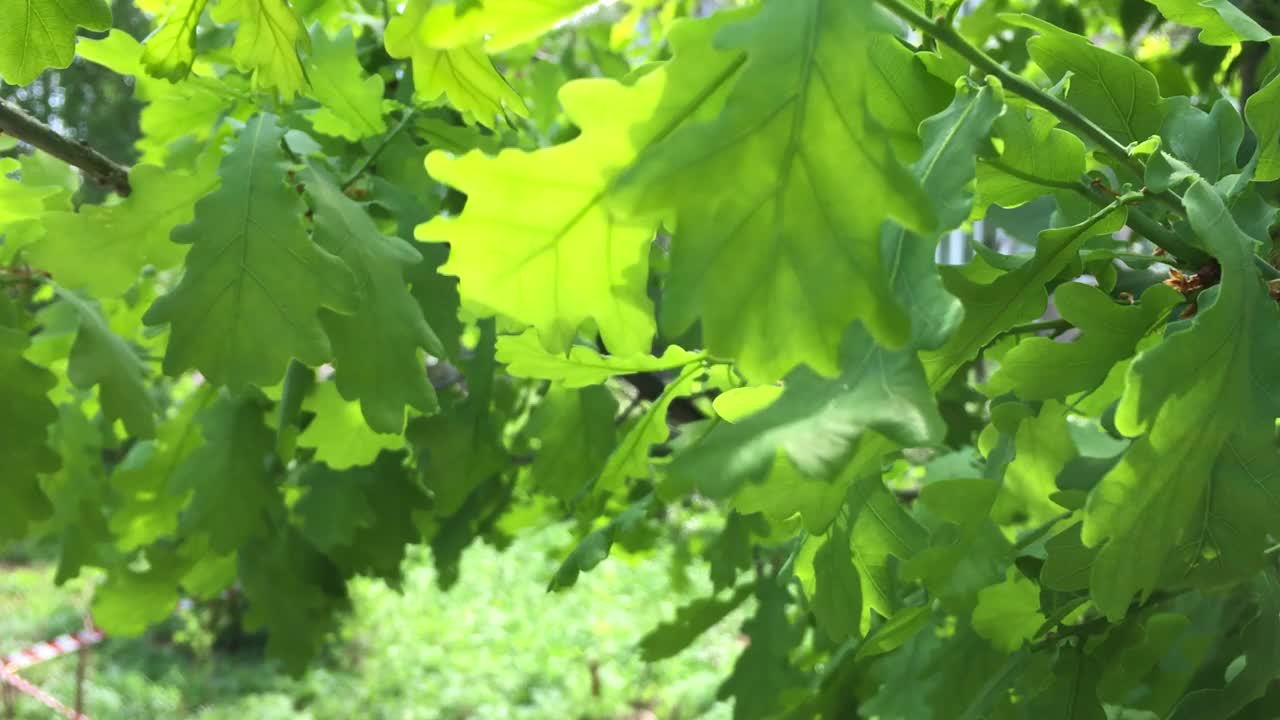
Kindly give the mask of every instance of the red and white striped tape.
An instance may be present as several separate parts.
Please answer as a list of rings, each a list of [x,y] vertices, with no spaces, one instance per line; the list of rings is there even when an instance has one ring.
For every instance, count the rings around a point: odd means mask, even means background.
[[[6,684],[31,697],[69,720],[90,720],[88,717],[63,704],[43,690],[4,667],[0,667],[0,685]]]
[[[90,628],[74,633],[61,635],[51,640],[38,643],[5,656],[2,665],[3,669],[11,673],[79,650],[84,647],[92,646],[102,641],[106,635],[98,628]]]

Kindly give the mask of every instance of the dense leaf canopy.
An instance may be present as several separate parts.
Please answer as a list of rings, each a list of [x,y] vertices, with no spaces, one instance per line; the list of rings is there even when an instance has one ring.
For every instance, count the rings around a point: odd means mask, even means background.
[[[464,572],[462,550],[558,522],[577,531],[548,589],[568,593],[612,554],[642,559],[660,542],[706,562],[714,590],[650,631],[635,651],[657,663],[737,611],[749,640],[720,687],[736,718],[1023,719],[1280,718],[1280,270],[1280,7],[1256,0],[639,0],[596,3],[568,0],[149,0],[138,4],[146,31],[116,25],[103,0],[0,0],[0,540],[47,539],[59,549],[58,579],[97,572],[93,618],[110,634],[137,634],[167,618],[181,597],[209,598],[238,586],[273,656],[299,671],[321,651],[358,575],[397,583],[408,546],[429,545],[444,590]],[[35,88],[84,66],[126,78],[140,110],[133,147],[109,147],[65,124]]]

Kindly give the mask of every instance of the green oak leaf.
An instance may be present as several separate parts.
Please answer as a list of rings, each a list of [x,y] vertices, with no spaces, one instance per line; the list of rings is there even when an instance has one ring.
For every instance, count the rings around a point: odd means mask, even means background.
[[[715,397],[712,404],[715,412],[719,418],[731,423],[735,423],[771,405],[784,392],[784,388],[780,383],[771,385],[751,386],[730,389],[721,393]]]
[[[584,322],[592,319],[610,353],[622,355],[648,353],[654,332],[651,301],[647,293],[648,259],[656,223],[622,216],[605,206],[605,197],[611,193],[619,171],[652,149],[669,131],[719,107],[725,85],[743,60],[740,55],[716,52],[710,42],[716,30],[741,13],[724,13],[708,19],[678,24],[670,31],[675,57],[629,86],[605,79],[575,81],[562,87],[559,96],[569,118],[583,129],[573,141],[531,153],[508,148],[494,157],[475,151],[457,159],[436,151],[427,158],[430,175],[467,193],[467,205],[458,219],[438,218],[416,229],[419,240],[449,242],[451,256],[440,272],[458,276],[463,303],[484,314],[497,314],[536,329],[544,346],[553,351],[567,351]]]
[[[924,153],[912,168],[929,197],[937,217],[939,229],[948,230],[961,223],[969,213],[973,202],[973,187],[976,169],[972,159],[987,139],[993,123],[1004,109],[1003,96],[997,85],[987,85],[977,90],[961,85],[950,107],[919,124]],[[937,272],[933,246],[922,237],[900,227],[885,225],[881,246],[896,300],[908,311],[911,323],[910,347],[921,349],[940,347],[961,321],[963,311],[959,301],[944,288]]]
[[[432,0],[409,0],[402,13],[391,19],[384,34],[385,49],[392,58],[412,58],[415,93],[428,103],[446,95],[452,105],[480,124],[491,127],[509,111],[521,116],[528,116],[528,110],[523,100],[494,67],[479,41],[453,48],[433,46],[426,39],[426,27],[431,16]]]
[[[859,645],[856,657],[858,659],[873,657],[884,654],[903,646],[930,621],[933,608],[926,606],[903,608],[891,616]]]
[[[1280,72],[1273,75],[1264,86],[1250,97],[1246,104],[1245,115],[1249,125],[1258,138],[1257,163],[1254,180],[1258,182],[1267,182],[1280,179]],[[1271,45],[1273,53],[1280,43],[1274,42]]]
[[[756,612],[743,624],[742,631],[751,639],[734,664],[733,672],[720,686],[716,697],[723,699],[734,698],[733,720],[751,720],[775,717],[788,706],[788,696],[805,685],[807,678],[796,669],[789,657],[795,646],[799,645],[805,632],[804,624],[793,622],[786,612],[790,597],[780,583],[762,582],[756,586]]]
[[[284,505],[266,461],[274,454],[275,434],[263,423],[267,405],[264,399],[250,395],[237,398],[224,394],[198,415],[204,442],[192,451],[172,477],[169,492],[191,496],[182,520],[184,531],[207,534],[211,550],[219,554],[238,550],[267,525],[268,511]]]
[[[673,620],[661,623],[642,638],[639,643],[642,659],[646,662],[654,662],[675,656],[688,647],[700,636],[720,622],[750,597],[754,589],[752,585],[743,585],[725,597],[715,596],[700,598],[678,608]]]
[[[4,470],[0,483],[0,537],[15,538],[23,536],[29,524],[47,517],[52,509],[49,500],[42,491],[37,479],[38,474],[56,471],[61,464],[58,456],[46,443],[46,430],[58,417],[57,409],[45,394],[58,384],[53,374],[25,359],[22,354],[29,344],[26,332],[9,327],[0,327],[0,378],[0,422],[4,423],[0,436],[0,465]],[[0,296],[0,304],[8,304],[7,297]]]
[[[110,5],[102,0],[0,0],[0,18],[4,19],[0,27],[0,80],[12,85],[28,85],[47,68],[67,68],[74,58],[77,27],[98,31],[110,30],[112,20]]]
[[[972,616],[972,627],[977,634],[987,640],[997,649],[1006,653],[1012,653],[1033,637],[1045,620],[1040,611],[1040,591],[1036,583],[1012,571],[1002,583],[987,587],[978,592],[978,601]]]
[[[145,39],[142,62],[150,76],[177,82],[188,78],[195,58],[196,32],[202,13],[210,0],[180,0],[169,7],[169,12],[153,32]]]
[[[356,55],[356,46],[351,30],[348,26],[332,39],[318,27],[312,35],[312,52],[308,60],[308,74],[311,81],[309,95],[324,106],[307,116],[317,132],[354,142],[363,138],[382,134],[387,130],[382,110],[384,83],[378,75],[366,75]]]
[[[201,74],[189,75],[183,82],[173,83],[151,77],[145,70],[141,61],[144,49],[138,41],[124,31],[117,29],[100,39],[81,38],[77,46],[78,57],[134,78],[133,92],[138,99],[147,102],[141,111],[140,126],[142,137],[135,143],[141,155],[140,163],[168,166],[182,139],[187,138],[197,143],[207,140],[217,130],[222,127],[222,119],[245,99],[246,84],[229,75],[217,78]],[[213,143],[206,154],[220,157],[219,143]],[[188,152],[195,150],[193,146],[186,148]]]
[[[1062,648],[1053,668],[1053,680],[1049,687],[1031,699],[1027,716],[1045,720],[1107,720],[1107,715],[1098,696],[1098,687],[1102,674],[1101,664],[1098,659],[1087,654],[1082,646]]]
[[[609,390],[601,386],[572,389],[553,386],[542,399],[530,417],[530,429],[542,440],[532,466],[532,474],[538,486],[549,494],[566,502],[572,501],[587,485],[599,475],[615,446],[616,440],[615,416],[617,412],[617,401]]]
[[[990,518],[991,507],[1000,490],[998,483],[989,480],[975,479],[946,479],[933,482],[922,487],[914,515],[930,529],[930,543],[903,561],[901,573],[907,577],[919,579],[934,597],[950,612],[969,616],[977,605],[979,591],[1006,579],[1013,548],[1000,529]]]
[[[1158,8],[1163,16],[1173,22],[1200,29],[1198,41],[1207,45],[1223,45],[1228,46],[1245,41],[1265,41],[1273,37],[1270,33],[1229,0],[1146,0]]]
[[[1101,546],[1091,573],[1090,594],[1096,604],[1113,621],[1124,616],[1135,593],[1146,597],[1157,587],[1165,564],[1175,551],[1190,546],[1196,555],[1187,562],[1201,562],[1200,554],[1229,542],[1233,558],[1245,562],[1261,553],[1265,534],[1275,531],[1280,505],[1280,457],[1273,444],[1273,425],[1280,403],[1274,357],[1280,351],[1279,312],[1263,285],[1252,259],[1253,239],[1238,229],[1221,197],[1206,181],[1196,180],[1183,196],[1191,227],[1222,266],[1222,283],[1201,293],[1196,316],[1137,357],[1129,368],[1125,391],[1115,417],[1115,427],[1135,441],[1090,494],[1086,505],[1082,538],[1087,547]]]
[[[795,571],[808,597],[818,625],[833,643],[840,643],[850,638],[859,636],[859,626],[863,608],[861,577],[851,555],[849,545],[849,527],[843,523],[838,522],[831,527],[829,536],[809,536],[797,555],[795,562]]]
[[[1112,206],[1073,226],[1049,229],[1039,235],[1034,256],[1018,267],[1000,275],[988,284],[979,284],[965,277],[961,269],[944,268],[943,281],[949,291],[961,300],[965,308],[964,320],[947,342],[937,350],[921,353],[921,359],[932,388],[936,390],[944,386],[957,371],[1003,331],[1019,323],[1032,321],[1041,316],[1047,306],[1048,296],[1045,286],[1077,257],[1080,247],[1090,238],[1115,232],[1124,226],[1127,216],[1125,208]]]
[[[333,348],[336,384],[346,399],[359,400],[369,426],[381,433],[398,433],[404,429],[406,404],[426,414],[437,411],[438,405],[435,393],[427,378],[423,350],[438,357],[445,354],[440,341],[426,321],[422,309],[409,290],[405,276],[407,268],[422,261],[420,253],[406,240],[381,234],[365,209],[342,193],[329,176],[311,166],[301,174],[314,208],[314,239],[322,249],[340,258],[353,273],[360,298],[350,313],[339,314],[322,309],[320,319]]]
[[[327,554],[348,576],[358,574],[382,579],[394,587],[399,584],[406,554],[410,546],[422,542],[424,538],[418,519],[431,510],[431,502],[414,473],[404,465],[404,453],[383,453],[372,466],[349,470],[346,474],[365,489],[365,500],[372,514],[369,524],[356,527],[352,542],[347,547],[330,549]]]
[[[605,524],[593,530],[581,539],[560,566],[548,584],[548,591],[562,591],[575,585],[581,573],[591,571],[609,556],[613,544],[619,533],[628,533],[643,523],[653,504],[653,496],[649,495],[632,505]]]
[[[336,470],[372,464],[382,451],[404,448],[404,437],[399,434],[384,434],[376,431],[367,424],[357,403],[344,400],[334,382],[318,383],[313,393],[304,403],[303,408],[317,415],[297,438],[297,446],[316,449],[315,459]]]
[[[252,81],[255,88],[275,90],[286,102],[308,87],[308,78],[299,55],[299,49],[308,49],[309,39],[302,21],[287,0],[219,0],[212,12],[213,19],[220,24],[239,22],[231,54],[240,70],[252,72]]]
[[[1086,168],[1084,144],[1078,137],[1059,127],[1058,119],[1050,113],[1033,105],[1011,103],[1009,108],[995,123],[994,134],[1004,143],[999,157],[980,158],[977,174],[977,201],[974,205],[974,212],[985,214],[991,203],[1008,208],[1019,206],[1055,190],[1078,186]]]
[[[1000,491],[992,510],[993,517],[1002,522],[1022,521],[1034,525],[1042,524],[1062,512],[1063,508],[1049,498],[1057,491],[1056,479],[1063,466],[1079,454],[1069,432],[1066,407],[1061,403],[1050,401],[1043,404],[1036,415],[1022,419],[1018,424],[1013,440],[1015,454],[1004,470]]]
[[[548,352],[539,341],[536,331],[530,330],[518,336],[501,336],[497,343],[497,361],[507,366],[508,374],[518,377],[552,380],[568,388],[579,388],[602,383],[615,376],[645,372],[656,372],[678,369],[699,362],[704,356],[700,353],[685,350],[677,346],[669,346],[660,357],[644,354],[622,355],[603,355],[593,349],[579,345],[572,346],[566,354]]]
[[[1089,586],[1089,578],[1096,550],[1084,546],[1081,539],[1081,523],[1076,523],[1048,540],[1045,544],[1046,560],[1041,570],[1040,579],[1043,587],[1062,592],[1072,592],[1086,590]]]
[[[111,297],[120,295],[136,282],[143,268],[149,265],[165,270],[182,262],[182,247],[169,241],[171,230],[192,220],[197,201],[219,188],[219,180],[210,162],[193,173],[168,170],[152,165],[137,165],[130,171],[131,195],[115,205],[85,205],[77,212],[48,213],[43,220],[47,229],[45,237],[30,248],[32,260],[50,271],[62,286],[74,289],[84,289],[98,296]]]
[[[419,453],[418,464],[423,484],[433,493],[433,509],[438,516],[451,516],[460,511],[471,494],[507,466],[509,459],[490,410],[496,365],[494,355],[496,338],[493,321],[482,321],[480,338],[471,357],[463,363],[468,392],[465,398],[448,403],[442,412],[425,418],[416,418],[409,423],[405,436]]]
[[[6,157],[0,159],[0,229],[8,233],[15,224],[40,218],[45,215],[46,200],[58,194],[58,188],[54,186],[33,185],[25,181],[25,172],[21,180],[8,177],[23,167],[18,159]]]
[[[369,527],[376,518],[366,498],[365,475],[361,472],[337,472],[324,464],[317,463],[306,466],[297,481],[306,491],[293,507],[293,512],[301,518],[301,533],[320,550],[326,552],[337,547],[351,546],[359,528]]]
[[[108,524],[116,538],[115,543],[121,550],[128,551],[149,545],[160,538],[174,536],[178,529],[180,513],[187,501],[185,494],[169,492],[172,474],[195,448],[204,442],[195,418],[214,394],[211,387],[206,386],[199,391],[182,398],[175,412],[158,426],[155,439],[138,442],[112,471],[110,483],[119,501],[113,508]]]
[[[1280,665],[1280,609],[1277,602],[1280,592],[1274,579],[1264,577],[1255,582],[1262,600],[1258,615],[1245,626],[1232,644],[1232,652],[1239,651],[1245,660],[1244,668],[1232,675],[1223,687],[1199,688],[1188,693],[1178,702],[1168,720],[1191,720],[1214,717],[1230,718],[1247,716],[1246,707],[1255,700],[1268,693],[1275,678],[1275,668]]]
[[[153,438],[156,431],[155,417],[157,408],[146,382],[149,371],[144,361],[129,343],[111,330],[96,304],[58,287],[57,294],[60,300],[74,307],[80,317],[79,331],[71,348],[67,370],[68,377],[75,386],[84,389],[99,386],[99,400],[104,416],[111,422],[121,420],[130,435],[140,438]]]
[[[1094,389],[1103,382],[1114,365],[1133,354],[1140,343],[1167,321],[1171,309],[1183,300],[1178,292],[1162,284],[1154,285],[1145,291],[1136,305],[1118,303],[1098,289],[1078,283],[1065,283],[1055,290],[1053,303],[1063,318],[1082,332],[1072,342],[1060,342],[1044,337],[1030,337],[1021,341],[1001,357],[999,368],[981,389],[987,396],[994,397],[1011,392],[1026,400],[1061,399],[1075,393]]]
[[[63,460],[59,470],[42,478],[41,487],[53,505],[53,515],[46,526],[59,541],[57,566],[54,579],[58,585],[77,577],[84,566],[102,566],[107,563],[102,550],[109,547],[112,537],[107,526],[104,510],[109,501],[105,470],[101,461],[103,449],[103,435],[98,426],[87,418],[78,403],[70,402],[59,405],[59,420],[50,427],[49,442]]]
[[[128,567],[112,568],[105,582],[94,588],[92,608],[94,622],[112,635],[133,636],[141,634],[152,625],[172,616],[179,601],[179,582],[187,564],[173,550],[162,547],[148,548],[146,568],[141,570]]]
[[[423,42],[433,47],[453,48],[483,41],[488,52],[502,52],[534,39],[591,5],[594,0],[488,0],[462,12],[457,3],[433,2],[422,26]]]
[[[608,458],[596,479],[596,489],[603,492],[611,492],[624,486],[628,478],[648,478],[650,452],[653,447],[665,443],[670,436],[666,415],[671,404],[676,398],[686,396],[693,392],[699,376],[704,371],[700,365],[689,365],[674,379],[668,383],[659,397],[637,418],[625,427],[625,431]]]
[[[662,322],[669,336],[679,335],[699,320],[706,349],[719,356],[732,357],[752,381],[771,381],[804,362],[824,374],[835,374],[841,335],[850,322],[861,319],[879,341],[899,347],[909,339],[910,326],[881,267],[880,226],[888,218],[917,233],[933,230],[936,221],[918,182],[898,163],[874,126],[874,106],[894,102],[892,91],[868,80],[877,71],[868,52],[887,26],[868,0],[774,0],[749,19],[727,26],[717,37],[718,46],[749,57],[716,120],[677,129],[624,174],[623,205],[639,211],[677,214],[670,273],[666,276]],[[859,202],[849,203],[844,193],[849,177],[859,178]],[[736,179],[731,185],[707,181],[715,177]]]
[[[1186,97],[1168,99],[1168,112],[1161,130],[1162,142],[1174,156],[1187,164],[1208,181],[1215,182],[1237,171],[1237,153],[1244,136],[1244,127],[1239,111],[1226,99],[1217,100],[1208,114],[1193,106]]]
[[[269,657],[280,660],[287,671],[299,675],[320,650],[336,622],[337,612],[349,607],[342,575],[331,559],[319,552],[299,531],[285,524],[280,530],[270,535],[260,535],[255,538],[253,551],[238,554],[238,573],[248,604],[246,627],[252,630],[263,628],[267,630],[266,650]]]
[[[330,360],[330,346],[318,314],[322,308],[350,312],[358,307],[358,287],[348,266],[315,244],[308,238],[302,224],[303,205],[293,187],[285,184],[286,165],[280,143],[284,133],[273,116],[263,113],[246,124],[219,170],[223,186],[197,203],[194,222],[174,231],[174,242],[192,245],[185,260],[186,271],[177,286],[154,302],[143,318],[148,325],[171,324],[171,336],[164,362],[164,371],[172,376],[190,368],[197,369],[212,382],[240,389],[252,384],[264,386],[280,382],[290,358],[315,366]]]
[[[841,352],[843,366],[840,376],[828,380],[806,367],[798,368],[785,378],[783,395],[763,410],[736,423],[716,425],[703,439],[677,455],[667,470],[674,477],[686,477],[710,497],[725,497],[737,491],[744,482],[764,480],[780,453],[802,474],[819,480],[834,477],[848,461],[856,441],[868,431],[877,432],[906,447],[928,446],[941,438],[945,429],[914,353],[884,349],[857,323],[848,329]]]
[[[1062,29],[1040,18],[1023,14],[1005,14],[1000,16],[1009,24],[1029,29],[1039,34],[1026,43],[1032,59],[1056,83],[1069,74],[1070,78],[1066,100],[1122,144],[1144,141],[1159,131],[1165,112],[1165,104],[1154,75],[1132,59],[1105,49],[1086,38]]]

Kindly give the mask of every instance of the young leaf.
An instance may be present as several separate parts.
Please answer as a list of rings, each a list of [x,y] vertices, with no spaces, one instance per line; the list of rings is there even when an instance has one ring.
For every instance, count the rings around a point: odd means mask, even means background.
[[[312,38],[312,53],[309,59],[310,95],[324,106],[307,117],[317,132],[354,141],[386,132],[382,109],[384,82],[378,75],[366,76],[356,55],[356,46],[350,28],[345,28],[333,40],[322,30],[317,28]]]
[[[150,75],[176,83],[188,77],[195,57],[195,47],[196,33],[200,18],[209,0],[180,0],[169,8],[169,13],[157,28],[145,40],[142,61]]]
[[[636,373],[675,370],[697,362],[702,358],[702,354],[684,350],[677,346],[669,346],[659,358],[646,354],[625,355],[602,355],[588,347],[577,345],[570,348],[567,355],[549,353],[539,342],[535,331],[530,330],[518,336],[501,336],[497,343],[497,361],[507,366],[507,373],[517,377],[544,379],[556,382],[567,388],[579,388],[602,383],[614,376]]]
[[[304,403],[304,407],[317,415],[297,438],[297,446],[316,449],[315,459],[336,470],[372,464],[383,450],[398,450],[404,446],[404,437],[398,433],[400,427],[391,432],[398,434],[383,434],[372,429],[365,421],[357,404],[343,400],[334,383],[325,382],[317,385],[312,396]]]
[[[102,0],[4,0],[0,5],[0,16],[5,20],[0,26],[0,80],[12,85],[25,85],[32,82],[45,68],[66,68],[74,58],[77,27],[95,31],[105,31],[111,29],[112,17],[110,6]]]
[[[272,115],[261,114],[248,123],[221,165],[222,188],[198,202],[194,222],[175,231],[174,241],[193,245],[186,258],[186,272],[174,290],[156,300],[143,319],[149,325],[171,323],[171,335],[163,370],[172,376],[193,367],[214,383],[241,389],[251,384],[265,386],[279,382],[291,357],[314,367],[329,360],[330,347],[319,317],[321,307],[350,313],[358,307],[358,289],[350,269],[339,259],[312,243],[300,222],[304,206],[292,187],[284,184],[285,165],[279,143],[284,133]]]
[[[674,59],[628,86],[606,80],[585,80],[564,85],[559,95],[569,117],[582,127],[582,134],[569,143],[531,153],[508,149],[493,158],[476,151],[457,159],[435,151],[427,158],[430,174],[468,194],[467,206],[458,219],[438,218],[418,228],[418,239],[450,242],[450,257],[440,272],[459,276],[463,302],[484,314],[499,314],[536,329],[544,346],[553,351],[567,351],[582,324],[592,319],[609,351],[620,356],[649,352],[654,331],[651,301],[647,295],[648,259],[655,222],[620,216],[605,206],[619,170],[651,150],[651,146],[676,128],[719,106],[723,88],[743,61],[739,54],[715,52],[710,43],[715,31],[740,13],[729,13],[678,25],[671,31]]]
[[[1033,637],[1045,620],[1040,611],[1039,591],[1035,583],[1026,578],[1011,572],[1004,582],[985,588],[978,593],[978,601],[972,617],[972,627],[977,634],[992,643],[995,648],[1006,653],[1012,653]]]
[[[523,117],[528,115],[528,110],[522,99],[496,70],[479,42],[454,48],[433,46],[427,41],[425,28],[429,20],[433,0],[409,0],[402,13],[391,19],[386,28],[384,40],[388,54],[394,58],[412,58],[415,91],[420,98],[428,102],[438,100],[443,94],[458,109],[482,125],[492,127],[496,118],[505,118],[507,110]]]
[[[714,121],[678,129],[624,175],[626,204],[640,211],[676,212],[678,219],[664,301],[663,328],[675,336],[700,319],[706,348],[715,355],[735,358],[752,381],[773,381],[803,362],[824,374],[835,374],[842,332],[854,319],[863,321],[877,340],[898,347],[908,340],[910,328],[881,267],[880,224],[890,218],[912,231],[930,231],[936,222],[918,182],[899,164],[868,122],[872,107],[892,101],[892,94],[866,79],[877,74],[868,53],[884,26],[869,0],[773,0],[748,20],[730,25],[719,35],[720,46],[750,58],[725,102],[725,109]],[[849,177],[859,178],[860,198],[849,204],[843,190]],[[732,187],[706,180],[710,178],[737,178]]]
[[[167,269],[181,263],[182,247],[169,241],[171,230],[192,220],[197,201],[219,188],[219,180],[210,162],[193,173],[167,170],[153,165],[137,165],[130,172],[131,195],[116,205],[85,205],[77,212],[48,213],[43,220],[47,231],[44,238],[29,249],[33,261],[50,271],[64,287],[85,290],[102,297],[117,297],[136,282],[143,268],[149,265],[159,269]]]
[[[436,48],[454,48],[483,41],[488,52],[502,52],[536,38],[592,4],[592,0],[486,0],[483,4],[461,11],[456,3],[433,2],[421,29],[424,43]]]
[[[232,53],[238,67],[245,71],[252,71],[253,86],[277,91],[283,100],[288,101],[308,87],[308,79],[299,55],[299,48],[309,44],[304,24],[286,0],[219,0],[212,13],[214,20],[223,24],[239,21]]]
[[[315,241],[322,249],[340,258],[354,274],[359,299],[349,315],[322,310],[319,316],[333,348],[336,384],[346,399],[359,400],[368,425],[380,433],[398,433],[404,429],[406,404],[428,415],[439,408],[434,391],[427,379],[423,350],[439,357],[445,351],[407,287],[405,269],[422,261],[420,254],[408,241],[381,234],[364,208],[343,194],[329,176],[312,166],[301,174],[314,208]]]
[[[689,365],[679,376],[667,384],[662,393],[646,410],[642,415],[629,425],[609,457],[596,480],[595,488],[604,492],[611,492],[621,487],[631,478],[644,478],[649,476],[649,456],[652,448],[666,441],[671,436],[666,416],[671,404],[676,398],[689,395],[693,390],[697,379],[704,369],[697,365]]]
[[[1263,535],[1276,529],[1274,518],[1280,513],[1280,459],[1272,442],[1280,384],[1271,359],[1280,349],[1280,314],[1264,288],[1251,258],[1254,240],[1238,229],[1217,192],[1202,179],[1193,183],[1184,196],[1191,227],[1221,264],[1222,282],[1201,294],[1195,319],[1137,357],[1129,369],[1125,392],[1116,416],[1116,428],[1136,441],[1088,497],[1082,536],[1086,546],[1102,546],[1092,570],[1090,591],[1095,603],[1113,621],[1123,617],[1135,593],[1146,597],[1157,585],[1166,560],[1184,542],[1200,550],[1230,540],[1232,557],[1243,559],[1262,550]],[[1233,513],[1220,528],[1213,521],[1225,504]],[[1211,486],[1213,498],[1207,510],[1203,504]]]

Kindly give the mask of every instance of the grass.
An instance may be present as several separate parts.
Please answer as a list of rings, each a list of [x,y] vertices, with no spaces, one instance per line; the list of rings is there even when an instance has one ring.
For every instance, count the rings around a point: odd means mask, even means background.
[[[156,635],[133,639],[110,638],[94,650],[86,688],[86,714],[94,720],[153,718],[199,718],[203,720],[350,720],[556,719],[729,718],[729,705],[715,701],[715,691],[740,650],[737,615],[716,627],[679,656],[651,666],[641,662],[635,647],[640,637],[682,603],[706,591],[705,567],[690,565],[687,584],[678,580],[671,557],[658,555],[634,562],[611,558],[564,593],[549,595],[543,591],[570,539],[564,528],[553,528],[525,538],[501,553],[482,545],[467,550],[460,582],[447,594],[436,588],[428,552],[416,548],[407,561],[403,595],[378,582],[359,580],[353,586],[354,610],[332,642],[329,659],[298,679],[282,675],[271,663],[252,656],[215,654],[201,659]],[[0,653],[79,627],[88,589],[82,580],[56,589],[49,565],[14,566],[0,566]],[[65,657],[29,669],[22,674],[69,704],[74,694],[75,657]],[[31,699],[19,699],[17,718],[35,720],[54,716]]]

